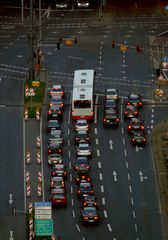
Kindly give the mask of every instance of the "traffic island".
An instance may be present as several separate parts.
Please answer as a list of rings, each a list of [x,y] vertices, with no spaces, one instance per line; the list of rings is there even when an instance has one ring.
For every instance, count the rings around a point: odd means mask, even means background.
[[[36,118],[37,112],[37,108],[39,112],[39,115],[41,115],[41,113],[43,105],[45,95],[45,91],[46,83],[44,82],[36,81],[32,81],[29,80],[25,81],[25,88],[24,86],[25,91],[24,102],[24,109],[28,111],[28,118]]]
[[[162,121],[153,129],[151,138],[152,142],[152,149],[155,163],[155,167],[158,184],[161,208],[161,212],[163,221],[165,239],[168,239],[168,190],[167,192],[168,186],[168,119]]]

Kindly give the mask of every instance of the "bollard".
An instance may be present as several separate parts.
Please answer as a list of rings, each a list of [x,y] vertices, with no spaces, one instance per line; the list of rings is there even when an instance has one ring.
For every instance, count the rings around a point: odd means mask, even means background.
[[[40,120],[40,115],[39,108],[37,108],[36,111],[36,120]]]
[[[28,206],[29,210],[29,214],[32,214],[33,209],[33,205],[30,201]]]
[[[40,183],[38,183],[37,196],[40,197],[42,196],[42,184]]]
[[[37,151],[37,164],[41,164],[41,158],[40,151]]]
[[[30,164],[31,163],[30,158],[30,152],[27,152],[26,155],[26,160],[27,164]]]
[[[26,183],[30,183],[30,178],[29,171],[26,171],[25,176],[26,174],[25,178],[26,176]]]
[[[30,189],[30,183],[27,183],[26,188],[26,193],[27,197],[30,197],[31,194]]]
[[[25,96],[28,97],[29,95],[29,89],[27,84],[25,87]]]
[[[41,137],[37,136],[37,142],[36,142],[38,149],[40,146],[40,138]]]
[[[40,170],[38,173],[38,183],[42,183],[42,172]]]
[[[26,107],[24,110],[24,116],[25,120],[28,120],[28,109]]]

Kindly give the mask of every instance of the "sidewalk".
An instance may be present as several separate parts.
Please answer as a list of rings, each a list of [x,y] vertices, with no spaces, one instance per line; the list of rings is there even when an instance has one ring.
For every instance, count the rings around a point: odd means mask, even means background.
[[[155,165],[156,175],[158,184],[161,209],[161,213],[163,226],[164,232],[164,238],[162,239],[168,239],[168,118],[159,123],[152,131],[151,140],[153,154]]]

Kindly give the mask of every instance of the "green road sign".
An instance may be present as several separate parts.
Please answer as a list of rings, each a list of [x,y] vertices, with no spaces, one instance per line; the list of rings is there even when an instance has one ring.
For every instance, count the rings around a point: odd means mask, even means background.
[[[51,219],[47,219],[49,220],[35,220],[35,235],[38,236],[51,236],[53,233],[53,220]]]

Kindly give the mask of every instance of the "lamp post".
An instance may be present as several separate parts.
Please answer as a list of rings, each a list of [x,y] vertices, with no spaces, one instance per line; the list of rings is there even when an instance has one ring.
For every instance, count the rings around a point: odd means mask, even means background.
[[[42,43],[41,42],[41,0],[39,0],[39,37],[38,44]]]
[[[35,80],[34,79],[34,65],[33,46],[34,37],[33,26],[33,0],[30,0],[30,76],[29,76],[31,81]]]
[[[24,4],[23,0],[21,0],[21,20],[22,26],[24,23]]]

